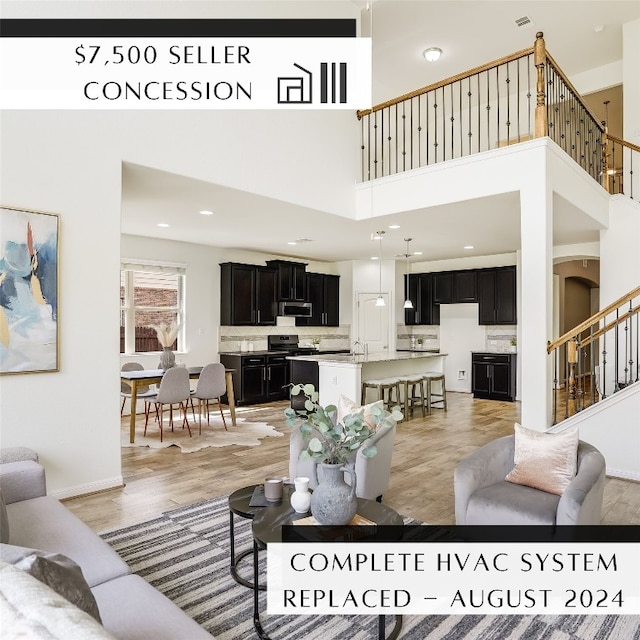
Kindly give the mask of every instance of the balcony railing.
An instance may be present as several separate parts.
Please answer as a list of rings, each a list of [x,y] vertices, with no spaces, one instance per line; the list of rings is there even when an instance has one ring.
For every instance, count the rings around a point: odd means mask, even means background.
[[[579,412],[630,385],[639,381],[640,377],[640,286],[627,294],[548,345],[547,352],[553,359],[553,424]]]
[[[637,200],[640,189],[640,147],[608,135],[606,126],[598,121],[556,62],[546,50],[543,34],[539,32],[532,47],[406,94],[357,113],[361,128],[361,178],[363,182],[548,135],[594,179],[611,193],[621,193]]]

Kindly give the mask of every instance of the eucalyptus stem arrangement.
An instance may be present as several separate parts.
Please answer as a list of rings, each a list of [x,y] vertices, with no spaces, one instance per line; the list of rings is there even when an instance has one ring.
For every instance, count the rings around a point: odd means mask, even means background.
[[[374,406],[370,408],[369,423],[365,421],[364,408],[345,416],[340,423],[337,419],[337,410],[336,405],[320,406],[318,402],[318,393],[312,384],[297,384],[291,386],[291,395],[295,396],[303,393],[306,397],[304,414],[300,414],[290,407],[284,410],[287,426],[299,426],[307,444],[307,449],[302,452],[300,457],[330,464],[352,463],[355,453],[360,449],[364,457],[373,457],[378,453],[375,444],[361,448],[364,443],[373,435],[383,430],[391,429],[403,416],[398,407],[394,407],[390,413],[381,407]]]

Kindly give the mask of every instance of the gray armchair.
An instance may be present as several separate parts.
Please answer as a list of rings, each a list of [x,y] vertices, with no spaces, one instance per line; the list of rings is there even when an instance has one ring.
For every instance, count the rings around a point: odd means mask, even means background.
[[[596,525],[600,523],[605,477],[605,460],[601,453],[591,445],[580,441],[577,450],[578,464],[576,476],[561,496],[505,481],[505,477],[514,467],[514,436],[506,436],[491,442],[475,451],[457,465],[454,473],[455,515],[457,525]]]
[[[356,491],[357,497],[381,501],[384,493],[388,488],[390,479],[391,463],[396,427],[375,433],[362,444],[355,457]],[[313,460],[300,459],[300,455],[306,447],[306,443],[299,428],[293,428],[290,439],[290,454],[289,475],[292,482],[295,477],[308,477],[310,481],[309,488],[314,489],[316,485],[313,479]],[[375,444],[377,449],[377,455],[372,458],[367,458],[362,454],[361,449],[372,445]],[[349,476],[345,473],[345,480],[349,483]]]

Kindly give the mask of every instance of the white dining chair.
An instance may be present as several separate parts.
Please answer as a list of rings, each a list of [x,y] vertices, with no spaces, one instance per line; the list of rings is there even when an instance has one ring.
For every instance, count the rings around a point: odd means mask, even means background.
[[[156,395],[156,391],[152,389],[149,385],[138,385],[136,396],[137,400],[144,399],[145,403],[145,416],[147,412],[147,405],[152,402]],[[121,415],[122,415],[127,398],[131,399],[132,394],[130,385],[123,381],[121,381],[121,395],[122,399],[121,410]],[[122,365],[121,371],[140,371],[144,370],[143,365],[137,362],[127,362]],[[136,407],[131,407],[132,413],[135,413]]]
[[[189,379],[189,374],[187,369],[182,367],[174,367],[167,370],[162,377],[157,394],[154,400],[156,411],[156,418],[159,424],[160,430],[160,441],[163,442],[163,432],[164,406],[169,405],[170,424],[172,432],[174,430],[173,419],[173,405],[178,404],[183,416],[182,424],[183,430],[186,425],[190,437],[192,436],[187,416],[187,411],[191,393]],[[146,435],[149,415],[149,411],[146,411],[145,420],[144,435]]]
[[[228,430],[220,399],[226,391],[225,366],[220,363],[212,363],[203,367],[197,382],[196,388],[191,397],[192,412],[194,411],[193,400],[194,398],[198,400],[199,414],[199,433],[201,433],[202,413],[202,406],[204,402],[208,426],[210,421],[209,404],[209,400],[217,400],[218,405],[225,430]]]

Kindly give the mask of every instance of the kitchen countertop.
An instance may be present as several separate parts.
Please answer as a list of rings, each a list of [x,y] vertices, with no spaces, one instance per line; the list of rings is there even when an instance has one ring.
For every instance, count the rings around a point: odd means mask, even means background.
[[[220,355],[241,356],[277,356],[282,355],[289,356],[288,352],[280,350],[255,350],[253,351],[244,351],[224,352],[220,352]],[[322,349],[317,351],[317,354],[313,354],[313,356],[325,354],[348,354],[351,352],[347,349],[338,349],[326,350]]]
[[[425,350],[420,352],[400,351],[373,353],[368,355],[340,354],[293,356],[288,356],[288,360],[315,361],[319,363],[352,364],[360,364],[380,362],[419,359],[424,358],[445,356],[449,354],[438,352],[430,352]]]

